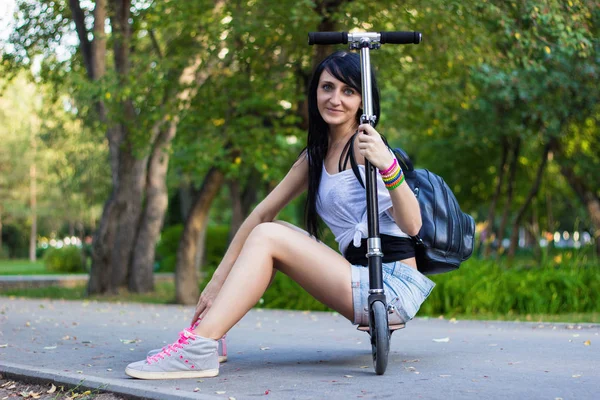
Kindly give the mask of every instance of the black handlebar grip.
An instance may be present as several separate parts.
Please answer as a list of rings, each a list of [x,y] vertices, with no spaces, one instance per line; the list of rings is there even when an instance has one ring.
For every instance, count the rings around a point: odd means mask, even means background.
[[[389,43],[394,44],[418,44],[421,42],[422,36],[420,32],[412,32],[394,31],[389,32],[380,32],[381,37],[380,40],[381,44]]]
[[[327,45],[342,44],[348,44],[348,36],[347,32],[309,32],[308,37],[308,45],[319,44]]]

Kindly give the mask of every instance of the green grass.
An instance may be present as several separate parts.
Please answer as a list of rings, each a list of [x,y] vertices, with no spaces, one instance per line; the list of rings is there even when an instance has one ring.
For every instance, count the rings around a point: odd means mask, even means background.
[[[4,289],[0,290],[0,296],[59,299],[68,300],[93,300],[113,302],[132,302],[143,303],[166,304],[173,303],[175,296],[175,288],[173,282],[157,282],[155,285],[155,292],[144,294],[129,293],[124,291],[114,295],[96,296],[85,296],[86,284],[82,283],[70,288],[54,286],[34,288]]]
[[[14,289],[0,290],[0,296],[59,299],[70,300],[92,300],[114,302],[128,302],[162,304],[173,304],[175,293],[174,282],[157,282],[155,286],[155,292],[148,294],[135,294],[123,292],[117,295],[85,297],[85,285],[82,284],[72,288],[52,287],[21,289]],[[489,320],[558,323],[600,323],[600,312],[563,313],[554,315],[548,314],[519,314],[511,312],[506,314],[498,313],[449,314],[443,315],[426,313],[427,306],[423,308],[416,317],[443,318],[448,319],[455,318],[459,320]]]
[[[536,322],[537,323],[600,323],[600,312],[589,312],[585,313],[569,313],[553,315],[549,314],[530,314],[524,315],[511,313],[507,314],[490,313],[474,314],[468,314],[446,315],[441,316],[433,315],[426,315],[422,313],[418,313],[417,317],[443,318],[448,320],[454,318],[457,320],[471,320],[494,321]]]
[[[31,262],[28,260],[16,259],[18,260],[0,260],[0,275],[31,275],[46,274],[50,273],[46,270],[43,260],[39,260],[35,262]]]
[[[39,260],[32,262],[26,259],[13,259],[9,260],[0,260],[0,275],[35,275],[58,274],[64,274],[60,272],[51,271],[47,270],[43,260]],[[82,271],[77,273],[86,273]]]

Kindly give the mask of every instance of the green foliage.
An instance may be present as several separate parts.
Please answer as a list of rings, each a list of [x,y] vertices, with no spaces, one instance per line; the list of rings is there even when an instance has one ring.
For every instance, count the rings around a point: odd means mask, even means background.
[[[46,267],[49,271],[56,272],[69,273],[80,272],[84,270],[82,254],[81,249],[76,246],[65,246],[61,248],[51,248],[46,251],[44,257],[44,262]]]
[[[182,224],[177,224],[164,229],[156,249],[156,255],[159,266],[158,272],[175,272],[177,252],[179,243],[184,228]],[[210,225],[207,229],[205,255],[206,264],[208,269],[214,269],[220,262],[227,248],[229,227],[222,225]]]
[[[4,244],[3,243],[1,247],[0,245],[0,260],[5,260],[10,258],[10,254],[8,246]]]
[[[559,265],[552,263],[532,268],[522,267],[508,269],[490,261],[468,260],[458,271],[431,277],[437,285],[420,310],[422,314],[433,315],[443,314],[449,316],[460,314],[472,315],[489,313],[509,315],[546,314],[555,314],[598,311],[600,304],[600,269],[597,263],[591,262],[586,264],[565,261]]]
[[[29,233],[27,232],[25,224],[21,223],[14,223],[9,224],[3,224],[2,230],[3,240],[3,245],[7,247],[10,258],[23,258],[28,257],[29,241]]]
[[[174,272],[176,267],[176,256],[180,238],[183,231],[183,225],[179,224],[165,228],[161,234],[160,239],[156,247],[156,260],[159,264],[158,272]]]
[[[229,228],[225,225],[215,225],[208,227],[205,246],[206,246],[206,258],[205,256],[206,266],[213,267],[217,267],[226,252],[228,245]]]

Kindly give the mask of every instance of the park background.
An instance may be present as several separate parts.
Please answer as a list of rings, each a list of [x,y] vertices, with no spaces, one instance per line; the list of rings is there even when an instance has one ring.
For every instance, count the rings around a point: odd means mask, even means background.
[[[463,209],[477,220],[475,254],[457,271],[431,277],[438,285],[421,309],[420,316],[599,322],[600,302],[600,228],[599,41],[600,3],[590,0],[451,1],[370,1],[316,0],[146,1],[86,0],[22,1],[2,0],[0,11],[0,275],[89,274],[89,281],[70,287],[0,287],[0,295],[194,304],[242,220],[284,175],[304,146],[307,124],[306,91],[313,67],[328,53],[343,46],[307,46],[308,31],[355,31],[416,30],[424,33],[421,45],[387,46],[371,54],[382,95],[382,116],[378,128],[394,147],[404,147],[419,168],[427,168],[446,179]],[[326,310],[281,273],[260,302],[259,307]],[[302,227],[304,198],[296,199],[278,217]],[[156,280],[162,272],[173,273],[174,279]],[[337,249],[327,230],[324,240]]]

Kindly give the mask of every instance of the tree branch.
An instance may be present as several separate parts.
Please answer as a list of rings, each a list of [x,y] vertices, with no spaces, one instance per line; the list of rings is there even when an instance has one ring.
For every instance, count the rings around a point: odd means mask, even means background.
[[[69,5],[71,10],[72,16],[80,42],[80,47],[83,57],[85,67],[89,78],[94,80],[94,75],[93,58],[91,44],[88,38],[88,33],[85,24],[85,15],[80,6],[79,0],[69,0]]]

